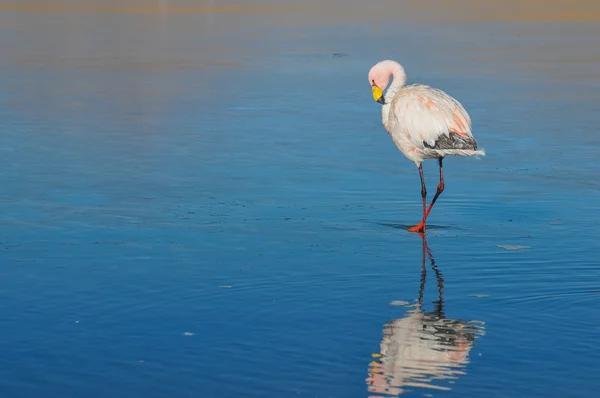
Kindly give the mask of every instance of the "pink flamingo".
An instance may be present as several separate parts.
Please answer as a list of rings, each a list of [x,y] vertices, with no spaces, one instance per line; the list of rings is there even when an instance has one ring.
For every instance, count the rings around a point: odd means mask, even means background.
[[[446,155],[463,156],[485,156],[485,151],[477,148],[477,143],[471,131],[471,120],[467,112],[457,100],[440,90],[421,84],[406,85],[406,75],[402,66],[395,61],[386,60],[378,63],[370,69],[368,77],[372,90],[374,100],[382,105],[382,122],[398,148],[406,157],[417,165],[420,175],[423,206],[423,216],[420,223],[410,228],[409,232],[425,232],[427,218],[435,202],[444,189],[444,182],[442,160]],[[426,191],[422,163],[426,159],[438,159],[440,173],[440,181],[429,207],[426,206]],[[394,77],[391,86],[384,92],[390,81],[390,77]]]

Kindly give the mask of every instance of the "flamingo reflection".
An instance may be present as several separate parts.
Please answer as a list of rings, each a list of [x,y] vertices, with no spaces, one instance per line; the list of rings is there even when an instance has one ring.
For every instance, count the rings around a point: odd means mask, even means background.
[[[374,359],[369,366],[369,376],[366,381],[370,393],[398,396],[411,388],[422,388],[442,390],[451,390],[448,381],[465,374],[465,367],[469,363],[468,356],[476,337],[484,334],[483,322],[458,320],[447,318],[445,314],[443,291],[444,278],[438,267],[428,246],[425,234],[421,233],[422,243],[422,268],[420,288],[416,304],[401,318],[397,318],[385,325],[379,353],[373,355]],[[439,296],[433,311],[423,313],[423,298],[427,274],[426,260],[427,256],[436,277]]]

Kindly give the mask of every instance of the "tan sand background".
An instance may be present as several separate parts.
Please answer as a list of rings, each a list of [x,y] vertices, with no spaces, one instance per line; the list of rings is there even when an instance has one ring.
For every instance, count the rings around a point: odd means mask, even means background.
[[[0,11],[108,12],[121,13],[220,13],[267,14],[303,16],[319,19],[354,19],[358,18],[387,19],[407,19],[425,21],[460,22],[515,21],[600,22],[600,1],[586,0],[458,0],[445,1],[441,0],[374,0],[368,1],[346,0],[311,1],[269,1],[255,2],[236,0],[216,1],[168,0],[22,0],[0,2]],[[288,19],[290,23],[296,19]]]

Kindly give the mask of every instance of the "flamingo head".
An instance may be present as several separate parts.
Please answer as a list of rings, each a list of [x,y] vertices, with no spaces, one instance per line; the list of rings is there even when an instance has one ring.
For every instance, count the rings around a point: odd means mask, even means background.
[[[403,68],[395,61],[385,60],[374,65],[370,70],[368,76],[369,82],[372,87],[373,100],[383,105],[385,102],[384,90],[387,88],[390,81],[390,77],[393,75],[395,79],[399,78],[404,79],[401,84],[404,84],[405,76]]]

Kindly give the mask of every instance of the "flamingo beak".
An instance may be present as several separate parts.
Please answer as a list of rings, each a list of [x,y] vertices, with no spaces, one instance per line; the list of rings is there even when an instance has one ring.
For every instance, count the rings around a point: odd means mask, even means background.
[[[384,103],[385,105],[385,99],[383,95],[383,91],[377,85],[373,83],[372,86],[372,92],[374,101],[379,103],[383,105]]]

